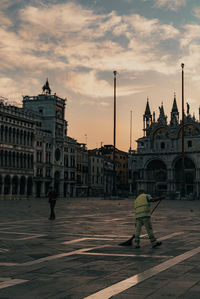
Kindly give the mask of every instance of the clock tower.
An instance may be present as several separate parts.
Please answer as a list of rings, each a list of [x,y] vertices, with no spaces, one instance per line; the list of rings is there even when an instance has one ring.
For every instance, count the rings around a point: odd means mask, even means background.
[[[32,111],[37,117],[38,121],[40,124],[38,128],[42,132],[50,132],[52,137],[51,146],[51,157],[52,169],[54,181],[54,186],[60,194],[61,190],[60,186],[64,175],[63,171],[64,167],[64,139],[67,134],[67,122],[65,119],[65,111],[66,99],[57,96],[56,93],[52,94],[48,78],[42,88],[42,93],[36,96],[23,96],[23,108]]]

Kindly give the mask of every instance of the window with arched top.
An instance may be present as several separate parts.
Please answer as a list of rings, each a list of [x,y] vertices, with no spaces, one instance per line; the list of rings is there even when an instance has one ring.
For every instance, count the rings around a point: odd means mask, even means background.
[[[161,149],[165,149],[165,142],[161,142]]]

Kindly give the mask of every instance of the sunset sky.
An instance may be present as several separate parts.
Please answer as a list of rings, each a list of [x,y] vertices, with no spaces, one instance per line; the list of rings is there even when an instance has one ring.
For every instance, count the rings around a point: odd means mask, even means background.
[[[169,121],[175,91],[180,112],[181,106],[181,63],[185,63],[185,102],[189,102],[191,109],[191,114],[195,113],[196,118],[199,119],[198,111],[200,100],[200,0],[78,0],[74,1],[60,0],[1,0],[0,9],[1,26],[0,31],[0,96],[6,97],[9,103],[21,103],[23,95],[36,95],[41,93],[43,85],[48,77],[52,92],[61,97],[67,98],[66,112],[65,116],[68,123],[68,136],[75,138],[79,142],[87,142],[88,148],[100,147],[101,143],[106,144],[113,144],[113,70],[119,73],[117,77],[117,137],[116,144],[118,148],[127,151],[130,146],[130,111],[133,110],[133,141],[132,148],[136,147],[135,139],[143,136],[143,125],[142,118],[148,96],[151,112],[155,111],[157,120],[159,108],[162,102]]]

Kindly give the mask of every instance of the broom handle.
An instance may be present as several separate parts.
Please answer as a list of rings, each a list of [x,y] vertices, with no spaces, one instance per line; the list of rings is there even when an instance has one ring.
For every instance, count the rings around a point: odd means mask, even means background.
[[[153,213],[156,209],[162,200],[163,199],[159,200],[159,201],[152,211],[151,212],[151,216]]]

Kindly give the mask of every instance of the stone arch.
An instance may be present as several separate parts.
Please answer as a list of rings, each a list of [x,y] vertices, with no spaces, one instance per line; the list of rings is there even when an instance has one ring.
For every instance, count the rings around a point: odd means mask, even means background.
[[[3,179],[1,175],[0,176],[0,194],[2,194],[2,193],[3,189],[2,191],[3,187]]]
[[[32,177],[28,177],[27,182],[27,194],[28,196],[32,195],[33,186],[33,182]]]
[[[12,131],[13,135],[12,133],[13,137],[12,136],[13,139],[13,143],[17,142],[16,141],[16,129],[14,127]]]
[[[16,152],[16,167],[19,168],[20,166],[20,161],[19,154],[20,153]]]
[[[12,181],[12,194],[16,195],[17,193],[18,195],[18,185],[19,183],[18,176],[14,175],[16,176],[13,176]]]
[[[26,168],[27,166],[27,155],[25,153],[23,156],[23,168]]]
[[[34,157],[32,153],[31,155],[31,168],[33,168],[34,164]]]
[[[0,165],[3,166],[4,158],[4,151],[2,150],[0,150]]]
[[[4,159],[5,157],[4,164],[6,167],[8,164],[8,154],[7,149],[4,153]]]
[[[166,165],[161,159],[157,158],[151,160],[146,163],[145,172],[145,178],[147,182],[147,192],[152,193],[152,194],[166,192],[167,190],[167,169]]]
[[[9,195],[10,194],[11,184],[11,179],[10,175],[6,175],[4,181],[4,193],[5,195]]]
[[[25,176],[21,176],[20,181],[20,195],[24,195],[25,193],[26,180]]]
[[[13,128],[9,127],[8,132],[8,140],[10,144],[12,141],[12,129]]]
[[[6,143],[8,139],[8,128],[9,127],[5,126],[5,130],[4,134],[5,132],[4,139]]]
[[[184,126],[184,136],[192,136],[199,135],[200,133],[199,128],[194,124],[187,124],[187,122]],[[182,135],[182,127],[179,127],[177,137],[181,137]]]
[[[13,150],[12,155],[13,167],[17,166],[16,165],[16,156],[14,151]]]
[[[176,159],[173,164],[174,174],[175,189],[180,192],[184,191],[185,194],[188,195],[195,192],[196,169],[195,162],[194,164],[193,160],[187,157],[184,158],[184,172],[183,169],[182,158],[180,157]]]
[[[28,130],[27,137],[27,144],[29,147],[30,143],[30,132]]]
[[[20,158],[19,157],[20,162],[19,164],[20,166],[18,167],[23,168],[23,154],[21,152],[19,156]]]
[[[153,139],[159,139],[163,140],[164,139],[168,139],[169,135],[169,131],[168,128],[164,127],[159,127],[161,128],[157,128],[153,133]]]
[[[23,144],[26,145],[27,145],[27,138],[26,140],[27,136],[27,132],[25,131],[24,131],[24,137]]]
[[[22,146],[23,142],[23,130],[20,130],[20,143]]]
[[[19,138],[20,132],[19,134],[19,129],[17,129],[16,132],[16,143],[19,144]]]
[[[30,139],[31,143],[31,147],[33,145],[34,137],[34,135],[35,134],[31,133],[31,141]]]
[[[9,151],[8,154],[8,166],[11,167],[12,163],[11,151]]]
[[[59,194],[60,184],[60,175],[59,171],[55,171],[54,178],[54,187],[57,193]]]
[[[3,141],[4,127],[4,125],[1,125],[0,138],[1,141]]]

